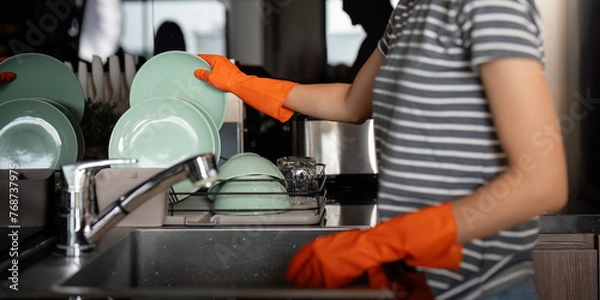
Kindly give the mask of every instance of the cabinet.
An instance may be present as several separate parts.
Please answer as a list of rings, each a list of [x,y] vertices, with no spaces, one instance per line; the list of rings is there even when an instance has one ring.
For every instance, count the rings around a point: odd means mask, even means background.
[[[533,252],[534,280],[541,300],[565,299],[584,300],[593,300],[598,299],[598,262],[599,258],[594,234],[541,234],[538,244]]]

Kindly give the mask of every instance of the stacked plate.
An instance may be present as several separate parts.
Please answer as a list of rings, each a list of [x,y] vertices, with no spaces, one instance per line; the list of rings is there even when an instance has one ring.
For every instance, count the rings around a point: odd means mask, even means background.
[[[219,131],[224,121],[226,112],[226,98],[225,93],[195,78],[193,72],[197,69],[211,70],[209,64],[195,55],[178,51],[161,53],[147,61],[138,71],[133,80],[130,92],[130,108],[122,115],[112,131],[109,146],[109,158],[136,158],[139,162],[135,165],[121,165],[117,167],[166,168],[188,157],[204,153],[213,153],[218,160],[221,150]],[[198,189],[188,181],[177,184],[173,187],[180,200]]]
[[[10,71],[17,74],[17,78],[8,84],[0,85],[0,154],[0,169],[8,168],[15,165],[21,169],[38,169],[42,168],[59,169],[62,165],[72,163],[83,158],[84,150],[84,141],[80,123],[83,116],[85,101],[83,92],[78,80],[71,70],[61,62],[49,56],[35,53],[15,55],[0,63],[0,72]]]

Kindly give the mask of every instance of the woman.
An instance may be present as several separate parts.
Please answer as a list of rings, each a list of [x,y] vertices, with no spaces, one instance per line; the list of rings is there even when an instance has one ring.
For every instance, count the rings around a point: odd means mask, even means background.
[[[560,210],[567,200],[566,164],[557,117],[543,70],[544,59],[540,18],[532,0],[401,0],[391,16],[384,36],[351,85],[343,84],[305,85],[284,81],[246,76],[222,56],[200,55],[213,66],[212,72],[197,70],[195,75],[220,89],[235,93],[248,104],[282,121],[289,119],[294,111],[317,118],[356,123],[360,123],[372,116],[375,122],[379,169],[378,206],[382,222],[370,230],[353,230],[317,239],[301,249],[290,263],[287,279],[303,287],[342,287],[366,271],[371,277],[373,286],[386,286],[386,282],[379,280],[382,264],[400,259],[424,272],[428,284],[438,299],[469,299],[491,297],[495,299],[536,299],[532,279],[531,250],[537,241],[539,214]]]

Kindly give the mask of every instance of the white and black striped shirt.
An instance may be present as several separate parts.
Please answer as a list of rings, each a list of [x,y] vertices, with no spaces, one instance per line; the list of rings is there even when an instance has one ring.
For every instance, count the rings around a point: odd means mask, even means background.
[[[391,17],[387,30],[379,43],[379,49],[385,56],[385,61],[376,78],[373,108],[379,164],[379,183],[378,206],[382,220],[467,195],[496,177],[507,168],[506,156],[498,139],[478,70],[480,64],[504,57],[529,58],[543,62],[544,58],[540,17],[532,0],[401,0]],[[537,240],[538,222],[537,218],[491,237],[464,244],[463,259],[460,270],[423,269],[437,299],[474,299],[500,290],[532,274],[531,251]]]

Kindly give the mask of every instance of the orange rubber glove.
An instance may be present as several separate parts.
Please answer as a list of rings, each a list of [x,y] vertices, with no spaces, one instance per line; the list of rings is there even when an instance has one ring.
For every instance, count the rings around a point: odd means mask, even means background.
[[[12,72],[0,72],[0,84],[2,84],[10,82],[16,78],[16,74]],[[1,62],[8,58],[6,57],[0,57],[0,62]]]
[[[318,238],[300,249],[293,258],[287,270],[286,280],[293,281],[298,287],[329,288],[336,288],[345,286],[362,274],[385,263],[403,260],[410,266],[416,266],[436,268],[457,269],[462,259],[462,246],[456,244],[457,232],[456,224],[451,205],[446,203],[441,205],[422,209],[418,211],[394,218],[367,230],[351,230]]]
[[[195,70],[194,75],[199,79],[207,82],[220,90],[233,93],[250,106],[282,122],[289,120],[295,112],[282,106],[284,100],[291,90],[297,83],[281,80],[246,75],[242,72],[230,61],[226,57],[219,55],[198,54],[198,56],[206,61],[212,68],[211,72],[201,69]]]

